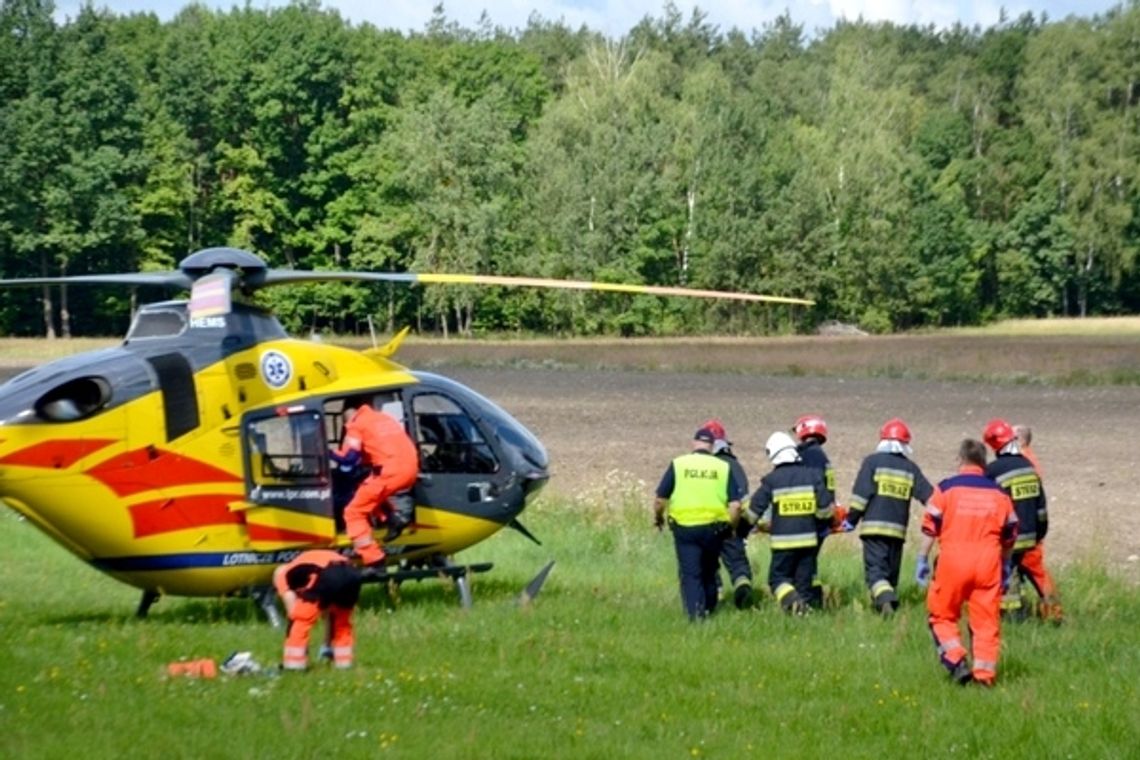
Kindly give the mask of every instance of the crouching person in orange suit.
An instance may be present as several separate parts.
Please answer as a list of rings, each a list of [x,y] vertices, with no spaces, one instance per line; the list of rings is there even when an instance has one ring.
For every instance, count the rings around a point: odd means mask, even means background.
[[[1017,536],[1018,520],[1010,499],[996,482],[984,475],[986,456],[984,445],[979,441],[967,439],[959,447],[959,473],[939,483],[924,512],[916,578],[919,585],[925,587],[930,580],[931,568],[928,555],[936,539],[940,542],[940,551],[927,598],[930,628],[942,662],[958,684],[973,682],[991,687],[995,680],[1000,647],[1000,612],[1003,589],[1009,582],[1013,547]],[[959,621],[963,604],[967,606],[973,653],[972,669],[962,642]]]
[[[359,597],[361,582],[361,575],[346,558],[331,550],[311,550],[303,552],[290,562],[277,568],[272,581],[284,604],[289,623],[283,654],[282,667],[287,670],[305,670],[308,665],[309,634],[323,614],[326,620],[326,636],[320,655],[333,661],[337,668],[349,668],[353,665],[354,636],[352,616]]]
[[[417,447],[399,421],[385,412],[375,410],[366,398],[346,400],[345,410],[355,409],[346,425],[342,447],[331,455],[332,460],[342,467],[362,466],[370,471],[344,509],[345,530],[365,565],[378,565],[384,563],[385,551],[374,539],[371,517],[388,524],[387,541],[394,540],[412,521],[414,506],[410,491],[417,479],[419,466]]]

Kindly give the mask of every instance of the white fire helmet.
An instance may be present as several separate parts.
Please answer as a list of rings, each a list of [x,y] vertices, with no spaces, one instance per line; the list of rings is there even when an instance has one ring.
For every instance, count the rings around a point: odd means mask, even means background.
[[[796,443],[788,433],[778,430],[770,435],[765,445],[767,457],[774,465],[784,464],[799,461],[800,459]]]

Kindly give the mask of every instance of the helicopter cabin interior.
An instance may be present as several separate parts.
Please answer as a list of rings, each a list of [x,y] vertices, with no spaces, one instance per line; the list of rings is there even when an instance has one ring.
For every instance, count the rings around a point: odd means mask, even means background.
[[[343,510],[368,470],[360,468],[348,473],[330,465],[329,452],[340,447],[345,434],[345,397],[337,397],[251,415],[244,424],[249,476],[247,486],[250,500],[318,514],[333,510],[339,530],[343,528]],[[443,393],[418,389],[379,390],[368,394],[372,406],[402,421],[418,446],[421,474],[485,475],[497,472],[501,464],[476,421],[458,402]]]

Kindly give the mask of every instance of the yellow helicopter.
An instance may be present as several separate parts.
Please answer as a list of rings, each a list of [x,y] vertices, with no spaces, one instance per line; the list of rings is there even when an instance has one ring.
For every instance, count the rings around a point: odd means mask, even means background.
[[[340,514],[357,481],[329,464],[328,452],[341,442],[345,401],[363,397],[403,422],[421,451],[413,526],[385,546],[391,568],[381,577],[395,581],[444,575],[456,579],[464,606],[472,603],[466,574],[490,569],[490,563],[457,566],[451,557],[509,525],[536,541],[517,518],[549,479],[549,456],[539,440],[498,405],[471,389],[439,375],[409,370],[392,359],[407,329],[384,346],[361,351],[289,337],[274,316],[262,308],[233,300],[235,290],[248,295],[263,287],[313,281],[374,281],[414,283],[458,283],[585,289],[804,304],[811,301],[741,293],[481,275],[270,270],[256,254],[235,248],[209,248],[189,255],[176,271],[0,280],[0,286],[67,284],[159,285],[190,289],[190,298],[142,306],[121,345],[61,359],[24,372],[0,387],[0,498],[82,561],[144,592],[137,611],[142,618],[160,595],[201,596],[248,594],[256,598],[273,623],[279,620],[269,591],[273,569],[308,547],[333,547],[351,555]]]

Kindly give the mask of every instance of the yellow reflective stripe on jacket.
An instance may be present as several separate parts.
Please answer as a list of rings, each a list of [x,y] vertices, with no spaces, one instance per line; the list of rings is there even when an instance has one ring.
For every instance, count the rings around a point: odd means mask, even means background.
[[[783,517],[793,517],[811,515],[815,515],[817,511],[817,502],[814,487],[809,485],[773,489],[772,498],[776,514]]]
[[[914,483],[914,474],[910,471],[887,468],[877,468],[873,475],[873,479],[876,484],[876,493],[881,496],[894,498],[906,501],[910,501]]]
[[[1036,532],[1031,533],[1019,533],[1014,545],[1014,550],[1016,551],[1033,548],[1037,543]]]
[[[999,485],[1008,490],[1011,499],[1015,501],[1038,498],[1041,493],[1041,482],[1035,471],[1016,470],[1005,474],[998,480]]]
[[[770,545],[773,550],[782,550],[802,548],[808,548],[816,546],[818,542],[818,535],[814,532],[808,533],[784,534],[772,534],[770,538]]]
[[[906,539],[906,527],[902,525],[895,523],[883,521],[874,521],[864,520],[862,523],[862,535],[875,535],[884,536],[902,539]]]
[[[705,453],[692,453],[678,457],[673,461],[674,475],[674,489],[669,498],[668,516],[679,526],[695,526],[727,521],[728,483],[731,466],[725,461]]]

